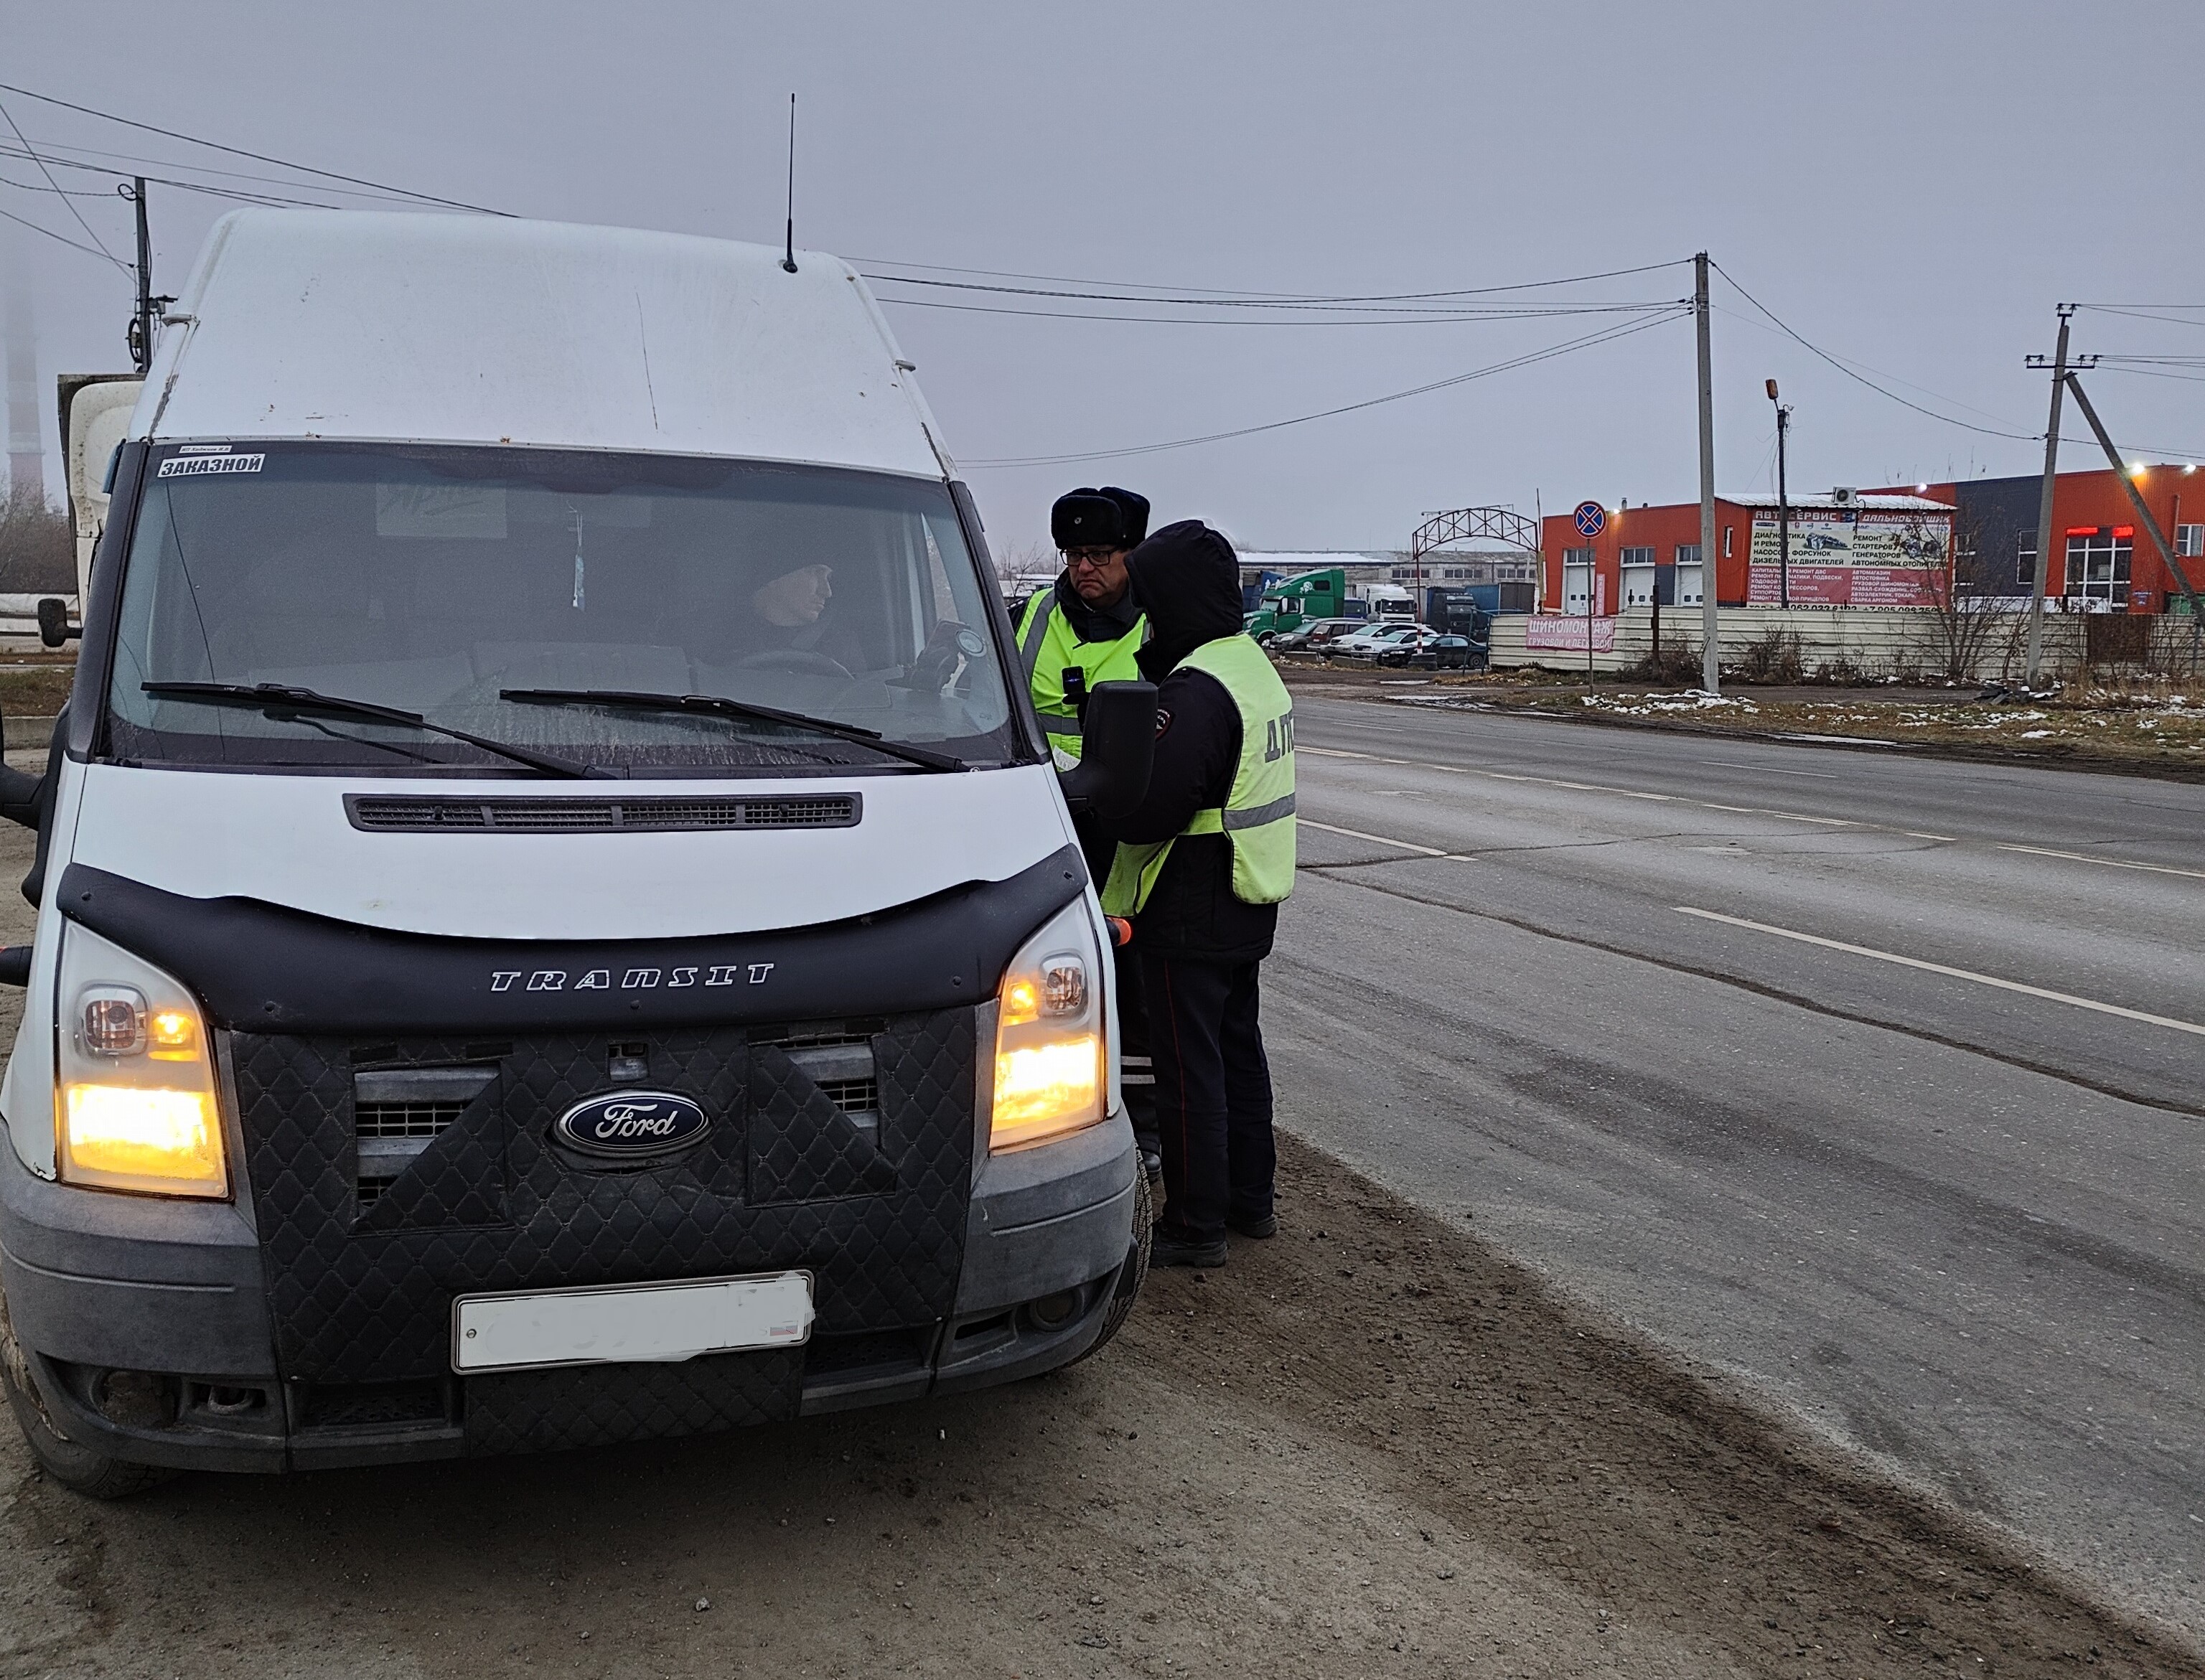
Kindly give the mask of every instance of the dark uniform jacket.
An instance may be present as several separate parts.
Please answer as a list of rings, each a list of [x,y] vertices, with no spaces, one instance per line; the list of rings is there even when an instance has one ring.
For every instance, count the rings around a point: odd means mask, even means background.
[[[1102,826],[1113,840],[1142,844],[1178,837],[1135,926],[1135,952],[1227,965],[1258,961],[1272,949],[1278,905],[1246,904],[1232,893],[1232,844],[1223,834],[1186,835],[1180,832],[1198,810],[1226,804],[1239,762],[1241,724],[1238,706],[1222,685],[1206,672],[1174,669],[1195,647],[1243,631],[1238,562],[1223,538],[1195,520],[1156,531],[1128,560],[1132,597],[1150,619],[1150,639],[1138,656],[1144,675],[1159,684],[1159,718],[1154,769],[1146,798],[1131,816]]]

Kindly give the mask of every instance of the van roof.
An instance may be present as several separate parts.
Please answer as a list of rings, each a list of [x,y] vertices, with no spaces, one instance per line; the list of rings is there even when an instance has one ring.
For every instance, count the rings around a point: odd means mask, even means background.
[[[671,234],[490,217],[249,209],[226,215],[211,232],[175,312],[189,318],[165,334],[129,435],[166,441],[328,438],[529,445],[805,461],[941,477],[951,470],[936,428],[874,300],[849,265],[822,252],[799,252],[793,275],[771,247]]]

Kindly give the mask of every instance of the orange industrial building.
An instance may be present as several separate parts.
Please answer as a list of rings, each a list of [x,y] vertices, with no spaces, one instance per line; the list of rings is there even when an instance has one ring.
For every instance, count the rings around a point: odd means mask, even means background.
[[[1795,496],[1790,498],[1789,564],[1780,564],[1777,498],[1762,496],[1716,498],[1716,596],[1721,605],[1896,607],[1931,604],[1949,587],[1976,595],[2026,596],[2032,587],[2041,475]],[[1703,573],[1698,505],[1692,502],[1603,509],[1603,529],[1586,537],[1572,513],[1546,517],[1541,530],[1541,608],[1599,618],[1655,602],[1684,608],[1700,605]],[[2052,525],[2056,548],[2047,591],[2071,611],[2186,611],[2179,585],[2163,565],[2113,472],[2105,469],[2059,474]],[[2136,471],[2136,484],[2173,545],[2192,585],[2205,591],[2205,481],[2192,465],[2146,465]]]
[[[2152,613],[2188,610],[2179,584],[2163,562],[2149,533],[2139,528],[2134,508],[2112,468],[2059,473],[2055,484],[2052,526],[2053,549],[2047,594],[2062,598],[2069,610]],[[1953,506],[1959,579],[1979,593],[2027,596],[2033,584],[2042,475],[2023,477],[1978,479],[1917,486],[1918,493]],[[2205,480],[2194,464],[2146,464],[2131,469],[2132,482],[2172,544],[2191,586],[2205,593]]]
[[[1720,496],[1715,502],[1717,601],[1723,605],[1763,604],[1888,606],[1924,604],[1935,598],[1937,568],[1948,562],[1953,531],[1952,504],[1922,495],[1843,490],[1791,497],[1789,565],[1780,563],[1780,508],[1775,496]],[[1578,615],[1608,616],[1624,608],[1651,604],[1696,607],[1702,600],[1699,509],[1697,502],[1604,510],[1604,528],[1588,537],[1573,513],[1549,516],[1542,526],[1542,608]]]

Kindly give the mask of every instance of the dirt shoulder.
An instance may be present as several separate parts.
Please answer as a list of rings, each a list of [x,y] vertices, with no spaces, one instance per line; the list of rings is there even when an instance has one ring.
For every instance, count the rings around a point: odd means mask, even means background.
[[[1727,683],[1722,697],[1603,683],[1589,694],[1581,682],[1524,681],[1518,674],[1415,676],[1289,667],[1282,672],[1291,688],[1340,698],[1459,709],[1513,711],[1614,726],[1822,744],[1882,743],[1933,755],[2149,775],[2184,781],[2205,780],[2205,704],[2193,699],[2113,692],[2077,698],[1984,700],[1976,691],[1756,688]]]
[[[2195,1652],[2095,1606],[1962,1523],[1877,1482],[1564,1299],[1469,1236],[1418,1212],[1292,1140],[1281,1156],[1286,1230],[1269,1244],[1240,1244],[1221,1273],[1159,1274],[1122,1339],[1095,1362],[1011,1389],[716,1438],[591,1453],[291,1478],[186,1478],[125,1505],[90,1505],[39,1479],[11,1431],[0,1448],[0,1674],[573,1675],[1916,1675],[2205,1674]]]

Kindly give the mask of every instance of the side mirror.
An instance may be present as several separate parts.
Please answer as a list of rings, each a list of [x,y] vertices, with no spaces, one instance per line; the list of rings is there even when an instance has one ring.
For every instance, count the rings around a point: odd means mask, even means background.
[[[47,648],[61,648],[70,638],[81,637],[81,629],[68,625],[67,604],[62,599],[50,597],[39,600],[36,613],[41,641]]]
[[[1083,716],[1081,761],[1074,769],[1059,772],[1060,785],[1072,810],[1114,821],[1138,809],[1148,789],[1155,749],[1157,691],[1155,685],[1144,680],[1101,682],[1088,690]]]

